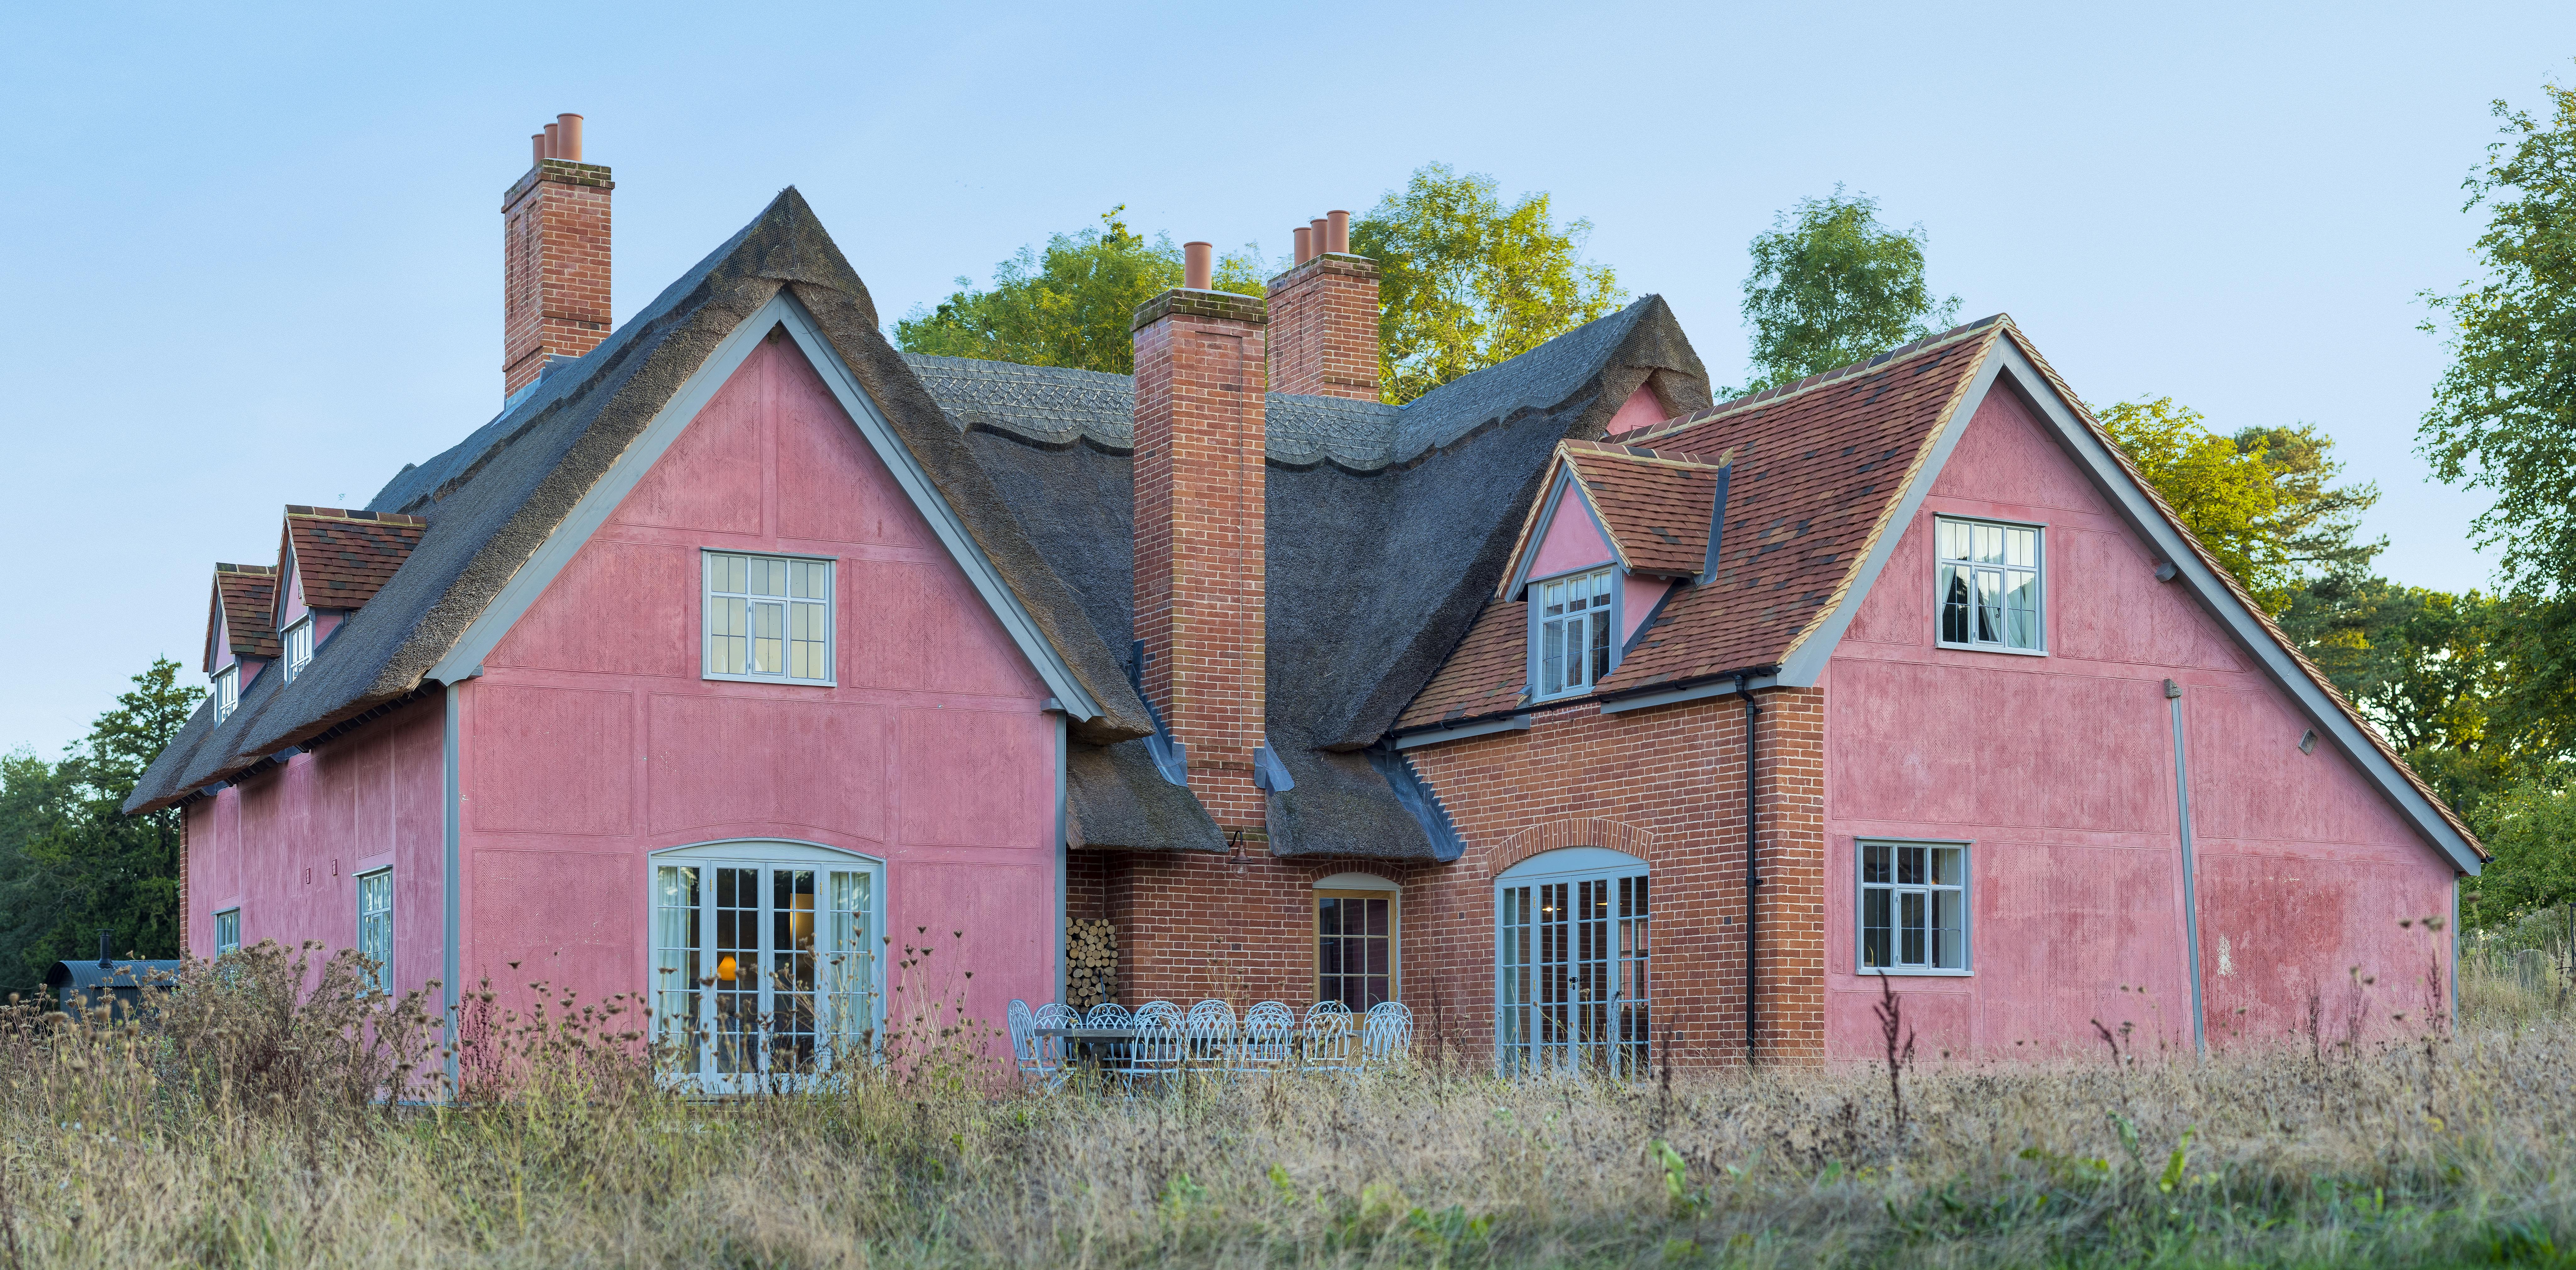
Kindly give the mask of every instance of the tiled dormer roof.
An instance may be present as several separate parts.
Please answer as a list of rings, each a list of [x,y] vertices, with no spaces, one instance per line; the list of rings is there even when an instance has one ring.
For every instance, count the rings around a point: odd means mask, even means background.
[[[1542,487],[1552,489],[1560,476],[1570,476],[1604,529],[1620,565],[1633,574],[1693,579],[1705,571],[1712,516],[1730,456],[1706,457],[1676,450],[1585,440],[1560,441]],[[1524,523],[1505,579],[1520,578],[1524,556],[1535,550],[1546,532],[1547,501],[1534,502]]]
[[[355,610],[374,597],[419,544],[428,523],[424,518],[396,513],[289,505],[282,534],[281,560],[292,559],[309,608]]]
[[[277,572],[273,566],[216,563],[203,665],[204,673],[212,674],[224,668],[216,663],[218,643],[227,641],[234,656],[274,659],[282,655],[273,621]],[[225,639],[217,639],[219,622]]]

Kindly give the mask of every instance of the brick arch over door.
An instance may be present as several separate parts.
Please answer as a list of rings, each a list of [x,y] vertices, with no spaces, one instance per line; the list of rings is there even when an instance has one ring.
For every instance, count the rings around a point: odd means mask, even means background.
[[[1652,863],[1654,835],[1643,828],[1606,818],[1571,818],[1541,823],[1515,833],[1487,857],[1487,875],[1494,876],[1542,852],[1569,847],[1595,846],[1615,849]]]

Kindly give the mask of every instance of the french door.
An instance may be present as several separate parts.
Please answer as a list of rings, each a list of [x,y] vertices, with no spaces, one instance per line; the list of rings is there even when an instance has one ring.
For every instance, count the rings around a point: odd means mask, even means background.
[[[1643,862],[1598,848],[1576,848],[1578,871],[1562,871],[1544,854],[1504,874],[1497,894],[1497,1045],[1503,1071],[1516,1074],[1573,1071],[1625,1076],[1649,1071],[1651,1042],[1649,967],[1651,907],[1648,875]]]
[[[709,1092],[740,1092],[789,1084],[872,1054],[879,1030],[881,955],[881,865],[802,844],[750,843],[724,848],[691,848],[656,856],[653,872],[654,998],[656,1059],[665,1078],[694,1082]],[[789,854],[804,858],[760,859],[757,854]]]

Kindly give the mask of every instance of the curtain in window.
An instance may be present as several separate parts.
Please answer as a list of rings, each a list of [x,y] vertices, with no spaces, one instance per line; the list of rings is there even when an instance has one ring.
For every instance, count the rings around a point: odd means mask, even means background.
[[[699,952],[701,935],[699,870],[692,866],[665,866],[657,868],[653,935],[655,948],[653,996],[657,1057],[667,1073],[694,1073],[700,1070],[702,1023],[700,1011],[701,970]]]

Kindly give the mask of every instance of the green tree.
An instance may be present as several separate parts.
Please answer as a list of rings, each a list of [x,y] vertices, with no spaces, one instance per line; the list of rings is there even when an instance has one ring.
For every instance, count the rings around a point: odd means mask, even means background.
[[[4,937],[19,954],[9,973],[42,975],[44,968],[63,958],[93,954],[98,930],[110,930],[116,951],[148,957],[176,957],[181,943],[177,900],[179,815],[175,808],[129,818],[121,809],[143,771],[185,724],[204,692],[177,682],[179,664],[162,657],[132,680],[134,687],[97,719],[89,736],[69,747],[61,762],[49,765],[31,755],[12,755],[0,768],[0,829],[10,839],[0,846],[0,870],[14,870],[14,876],[0,877],[0,896],[12,906]]]
[[[1753,267],[1744,284],[1743,316],[1752,333],[1753,381],[1740,391],[1755,391],[1852,364],[1953,325],[1958,298],[1934,299],[1926,284],[1924,247],[1929,241],[1920,225],[1901,232],[1879,224],[1877,200],[1865,194],[1846,196],[1839,185],[1830,197],[1804,199],[1776,218],[1773,229],[1756,237],[1751,245]]]
[[[2284,614],[2302,584],[2319,573],[2359,573],[2385,544],[2358,538],[2359,518],[2380,496],[2374,484],[2335,485],[2342,466],[2332,458],[2333,441],[2311,425],[2244,428],[2230,437],[2210,431],[2200,413],[2164,397],[2117,403],[2093,411],[2106,430],[2200,541],[2270,614]]]
[[[2476,917],[2490,926],[2530,911],[2576,900],[2576,791],[2534,780],[2523,782],[2495,801],[2481,818],[2481,835],[2494,857],[2472,884],[2478,894]]]
[[[904,351],[1129,374],[1133,372],[1132,316],[1140,304],[1184,282],[1182,251],[1165,233],[1149,242],[1125,225],[1122,205],[1101,215],[1101,228],[1051,236],[1043,252],[1029,246],[995,266],[993,287],[979,291],[966,276],[955,279],[958,290],[934,308],[917,307],[895,326],[895,341]],[[1264,295],[1264,267],[1255,244],[1217,260],[1215,289],[1256,296]]]
[[[2474,248],[2485,275],[2454,294],[2424,293],[2433,311],[2422,329],[2446,336],[2452,357],[2418,430],[2421,449],[2443,481],[2496,491],[2495,503],[2472,524],[2481,545],[2502,546],[2502,572],[2512,588],[2555,595],[2576,584],[2576,89],[2544,85],[2550,108],[2538,116],[2496,101],[2503,138],[2490,146],[2484,167],[2467,178],[2468,208],[2490,207],[2488,227]]]
[[[1548,193],[1530,193],[1506,205],[1493,178],[1430,162],[1416,169],[1404,190],[1388,192],[1352,229],[1352,251],[1380,265],[1381,396],[1400,404],[1468,373],[1505,361],[1578,326],[1614,311],[1628,299],[1611,267],[1584,260],[1583,249],[1594,226],[1584,218],[1557,226]]]

